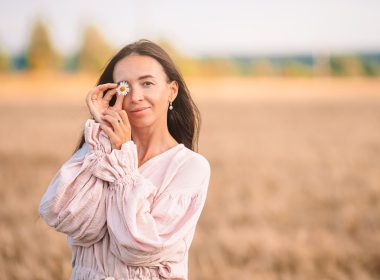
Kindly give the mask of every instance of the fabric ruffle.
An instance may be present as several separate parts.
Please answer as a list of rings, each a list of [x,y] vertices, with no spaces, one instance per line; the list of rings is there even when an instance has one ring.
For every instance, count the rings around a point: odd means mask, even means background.
[[[88,145],[90,153],[91,152],[96,151],[100,151],[106,153],[110,153],[112,150],[112,145],[108,136],[100,127],[100,123],[98,123],[93,119],[88,119],[85,124],[84,134],[85,138],[85,141]]]
[[[98,123],[93,119],[88,119],[85,124],[84,134],[85,140],[85,149],[96,158],[96,163],[92,166],[95,167],[99,161],[103,158],[105,154],[109,154],[112,150],[112,145],[110,140],[108,136],[100,127],[100,123]]]
[[[73,245],[89,246],[94,243],[100,240],[106,231],[106,215],[105,198],[103,185],[108,184],[92,175],[92,170],[106,153],[111,150],[111,144],[108,137],[100,128],[99,124],[92,119],[88,119],[85,124],[84,133],[86,142],[60,168],[51,181],[46,192],[42,198],[39,207],[39,211],[40,215],[48,225],[54,228],[58,231],[69,235]]]
[[[122,145],[120,150],[114,149],[108,154],[102,158],[96,167],[93,171],[94,175],[99,178],[110,183],[110,187],[114,187],[125,184],[134,184],[138,175],[138,161],[137,146],[131,139]]]
[[[124,279],[147,279],[146,275],[151,274],[150,279],[186,279],[187,269],[186,257],[196,225],[205,202],[210,175],[210,168],[207,160],[191,152],[178,153],[178,157],[169,165],[150,166],[165,185],[156,184],[139,172],[137,147],[131,139],[122,145],[120,150],[113,149],[108,136],[93,119],[88,119],[84,125],[85,143],[68,161],[64,163],[50,183],[40,203],[40,214],[47,224],[66,234],[73,251],[73,279],[96,279],[100,277],[114,277],[118,280]]]
[[[130,140],[122,145],[120,150],[114,149],[101,160],[93,171],[94,176],[109,182],[107,198],[107,225],[110,238],[110,250],[127,265],[142,266],[159,266],[162,276],[173,276],[171,269],[172,264],[180,263],[184,260],[188,247],[184,238],[193,230],[198,220],[205,201],[205,188],[203,184],[209,181],[193,181],[193,187],[189,188],[189,183],[181,185],[171,186],[177,191],[165,193],[156,200],[157,187],[140,173],[138,169],[138,159],[137,148],[134,142]],[[178,178],[189,178],[190,174],[185,173],[194,171],[185,168],[183,174],[179,174]],[[179,182],[173,180],[174,185]]]

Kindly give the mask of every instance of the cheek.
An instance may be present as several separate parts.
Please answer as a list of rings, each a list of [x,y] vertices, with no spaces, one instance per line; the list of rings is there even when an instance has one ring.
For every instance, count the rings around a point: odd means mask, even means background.
[[[157,101],[155,102],[159,102],[161,106],[165,107],[169,102],[169,98],[170,92],[168,92],[167,88],[164,88],[160,89],[160,91],[157,96]]]
[[[128,110],[129,104],[128,99],[124,97],[122,105],[122,109],[126,111],[128,111],[127,108]]]
[[[153,108],[151,108],[154,113],[157,113],[161,111],[165,111],[165,109],[169,106],[167,89],[165,88],[157,88],[156,90],[145,92],[144,97],[145,101],[142,103],[147,104],[148,104]],[[126,97],[123,100],[122,109],[128,111],[127,109],[130,107],[130,98]]]
[[[163,90],[159,91],[161,92],[156,92],[150,96],[148,97],[147,95],[146,99],[152,106],[161,111],[162,108],[166,108],[165,107],[168,102],[166,101],[168,100],[167,93]]]

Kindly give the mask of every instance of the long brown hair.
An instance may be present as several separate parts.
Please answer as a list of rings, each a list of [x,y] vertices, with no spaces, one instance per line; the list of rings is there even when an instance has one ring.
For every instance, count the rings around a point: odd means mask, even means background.
[[[141,39],[124,47],[113,56],[107,64],[97,83],[97,85],[108,83],[114,83],[113,78],[113,74],[114,68],[117,62],[132,53],[149,56],[158,61],[162,66],[167,76],[168,82],[175,80],[179,84],[178,93],[174,101],[172,102],[173,110],[168,110],[167,117],[167,121],[169,133],[175,138],[178,143],[182,143],[189,149],[197,151],[198,147],[199,132],[201,123],[201,118],[199,110],[191,97],[190,93],[180,72],[166,51],[152,41],[145,39]],[[85,141],[84,131],[74,153],[81,148]],[[116,101],[116,95],[114,95],[110,101],[110,106],[114,105]],[[107,93],[104,91],[103,96]]]

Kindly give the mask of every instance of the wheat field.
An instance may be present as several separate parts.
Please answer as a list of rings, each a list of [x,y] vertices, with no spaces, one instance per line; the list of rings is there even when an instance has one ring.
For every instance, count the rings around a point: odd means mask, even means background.
[[[250,279],[265,280],[380,279],[380,79],[345,79],[292,79],[270,78],[245,79],[241,78],[211,79],[204,80],[189,79],[189,86],[202,114],[202,121],[199,150],[210,162],[212,171],[208,197],[190,250],[189,280],[237,279],[246,280]],[[72,153],[82,132],[85,121],[89,115],[84,102],[86,92],[95,82],[94,78],[70,76],[48,78],[25,75],[2,77],[0,111],[0,279],[68,279],[71,271],[71,254],[64,235],[48,227],[38,216],[38,204],[52,177]]]

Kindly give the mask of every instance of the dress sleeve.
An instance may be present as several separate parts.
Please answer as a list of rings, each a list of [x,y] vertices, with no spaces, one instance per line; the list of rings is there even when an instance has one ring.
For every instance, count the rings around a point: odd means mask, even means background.
[[[106,225],[104,185],[109,183],[103,181],[92,175],[92,170],[106,153],[111,151],[111,143],[104,131],[100,129],[100,124],[96,122],[92,119],[88,119],[85,124],[84,132],[85,136],[85,142],[80,149],[73,154],[71,158],[62,165],[51,181],[47,189],[40,202],[39,209],[40,215],[49,226],[53,227],[58,231],[67,234],[70,238],[72,245],[89,246],[98,241],[103,237],[107,229]]]
[[[116,149],[104,157],[94,170],[94,175],[101,179],[109,182],[107,200],[107,225],[110,236],[112,252],[122,261],[129,265],[155,265],[164,261],[170,261],[174,262],[182,260],[190,244],[186,244],[185,239],[195,228],[205,203],[210,176],[210,166],[207,160],[202,156],[191,158],[182,165],[161,194],[157,196],[158,188],[153,183],[139,172],[137,150],[135,143],[131,140],[122,145],[120,150]]]

